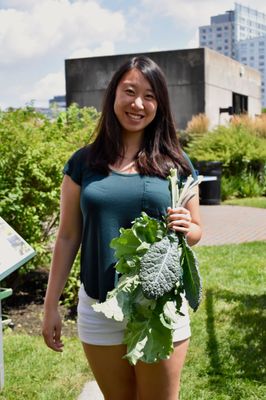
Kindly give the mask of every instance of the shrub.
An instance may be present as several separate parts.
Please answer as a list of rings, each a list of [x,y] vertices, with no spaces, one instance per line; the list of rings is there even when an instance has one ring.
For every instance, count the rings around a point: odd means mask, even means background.
[[[246,197],[248,194],[253,196],[265,194],[265,184],[266,180],[265,176],[266,142],[265,138],[256,135],[247,127],[240,123],[232,123],[229,127],[221,126],[201,137],[196,137],[188,143],[186,150],[193,161],[219,161],[223,163],[222,195],[224,199],[228,197]]]
[[[207,133],[209,129],[210,121],[208,117],[204,114],[199,114],[192,117],[191,121],[189,121],[187,126],[186,131],[190,136],[193,135],[201,135]]]
[[[262,171],[266,158],[266,140],[253,135],[245,128],[241,125],[228,127],[220,126],[213,131],[206,134],[200,138],[196,138],[189,143],[186,150],[191,158],[198,161],[221,161],[223,164],[224,171],[231,175],[240,174],[247,171],[260,172]]]
[[[34,247],[37,253],[36,257],[24,267],[19,270],[21,274],[32,268],[50,263],[50,248],[51,238],[58,221],[59,211],[59,197],[63,166],[73,151],[86,144],[91,140],[98,117],[98,112],[94,108],[80,109],[74,104],[65,112],[61,113],[55,120],[51,121],[31,108],[12,110],[5,112],[0,112],[0,151],[1,155],[0,164],[0,215],[27,241]]]
[[[251,133],[257,136],[264,138],[266,138],[266,114],[262,114],[253,118],[247,115],[235,115],[231,120],[230,124],[233,126],[241,126],[248,130]]]

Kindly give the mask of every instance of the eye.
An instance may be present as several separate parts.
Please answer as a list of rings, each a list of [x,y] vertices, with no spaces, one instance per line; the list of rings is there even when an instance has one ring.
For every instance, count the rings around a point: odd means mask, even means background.
[[[129,88],[125,89],[125,92],[129,95],[133,96],[135,93],[133,89]]]
[[[153,94],[149,93],[150,94],[146,94],[145,97],[147,100],[154,100],[155,98],[155,96]]]

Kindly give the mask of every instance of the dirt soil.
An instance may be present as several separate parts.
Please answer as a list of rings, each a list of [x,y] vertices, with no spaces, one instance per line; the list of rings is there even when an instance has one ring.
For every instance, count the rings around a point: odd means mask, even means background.
[[[2,305],[2,311],[3,317],[9,321],[8,326],[16,332],[19,333],[26,333],[32,335],[41,335],[41,330],[43,311],[43,304],[45,293],[45,288],[47,283],[48,275],[47,270],[40,270],[31,272],[27,275],[27,279],[25,283],[13,289],[13,294],[8,298],[3,300]],[[70,314],[68,310],[62,305],[59,307],[63,322],[62,335],[68,337],[77,336],[76,321],[76,317],[75,312]]]

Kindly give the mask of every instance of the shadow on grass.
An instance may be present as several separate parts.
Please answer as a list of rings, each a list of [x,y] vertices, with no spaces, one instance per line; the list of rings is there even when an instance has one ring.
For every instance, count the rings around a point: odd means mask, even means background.
[[[266,318],[263,314],[266,304],[266,295],[237,294],[231,291],[210,289],[206,291],[206,310],[207,316],[206,327],[208,336],[207,349],[210,362],[210,366],[209,373],[211,381],[218,383],[221,375],[233,378],[243,378],[251,380],[255,380],[259,383],[265,382],[266,350],[266,343],[264,334],[266,323]],[[224,311],[224,315],[227,319],[226,328],[228,323],[228,329],[223,328],[222,332],[217,335],[218,323],[221,327],[223,323],[223,311],[221,311],[219,304],[220,300],[229,306]],[[226,382],[223,377],[223,384]],[[221,338],[221,333],[225,335]],[[218,321],[222,318],[222,322]]]

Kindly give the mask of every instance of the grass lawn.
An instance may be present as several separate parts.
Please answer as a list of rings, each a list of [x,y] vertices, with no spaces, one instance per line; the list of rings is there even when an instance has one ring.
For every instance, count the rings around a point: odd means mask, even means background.
[[[265,373],[266,362],[265,358],[266,350],[263,334],[266,324],[265,308],[266,298],[264,289],[265,283],[265,265],[266,243],[261,242],[236,245],[197,247],[196,252],[199,258],[204,287],[204,296],[201,306],[195,314],[191,313],[192,337],[186,364],[183,373],[180,400],[251,400],[264,399],[266,391]],[[40,337],[19,335],[14,332],[5,332],[4,337],[5,371],[5,388],[0,394],[0,400],[73,400],[77,398],[86,380],[93,379],[86,364],[80,344],[77,339],[66,339],[64,354],[57,354],[46,348]]]
[[[266,208],[266,197],[264,196],[265,197],[246,198],[232,199],[223,201],[223,203],[221,204],[244,206],[262,208]]]

